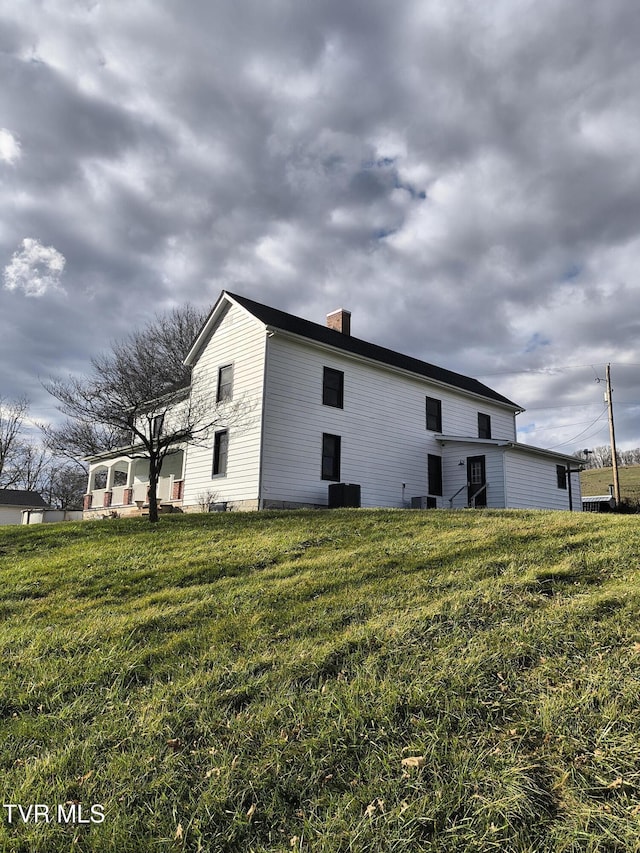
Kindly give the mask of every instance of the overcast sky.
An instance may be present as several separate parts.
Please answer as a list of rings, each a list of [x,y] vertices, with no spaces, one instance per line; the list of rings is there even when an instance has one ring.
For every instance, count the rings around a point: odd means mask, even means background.
[[[0,397],[30,396],[34,418],[53,419],[57,414],[40,381],[88,371],[90,357],[161,310],[189,301],[208,307],[225,288],[317,322],[341,305],[352,310],[352,334],[481,379],[527,409],[518,419],[521,441],[568,451],[609,442],[602,381],[611,361],[619,446],[640,447],[640,5],[626,0],[468,0],[129,0],[119,3],[90,0],[0,0]]]

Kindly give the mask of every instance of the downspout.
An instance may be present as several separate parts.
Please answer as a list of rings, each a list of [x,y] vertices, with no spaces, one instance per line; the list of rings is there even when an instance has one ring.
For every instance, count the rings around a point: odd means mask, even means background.
[[[507,449],[503,449],[503,471],[504,493],[504,507],[505,509],[509,508],[508,497],[508,489],[507,466],[508,459],[507,454]]]

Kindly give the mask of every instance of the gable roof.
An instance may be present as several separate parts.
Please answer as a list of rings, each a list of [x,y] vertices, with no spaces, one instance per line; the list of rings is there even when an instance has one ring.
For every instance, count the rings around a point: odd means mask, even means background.
[[[522,407],[480,382],[472,378],[394,351],[298,317],[288,313],[262,304],[242,296],[224,290],[216,307],[225,295],[244,308],[265,325],[278,329],[390,366],[402,369],[504,405],[519,411],[523,411]]]
[[[47,505],[43,498],[37,492],[31,491],[4,489],[0,489],[0,506],[46,507]]]

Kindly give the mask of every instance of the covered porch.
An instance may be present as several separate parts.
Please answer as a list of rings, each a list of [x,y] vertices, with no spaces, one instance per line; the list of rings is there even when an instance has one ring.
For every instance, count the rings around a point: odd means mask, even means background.
[[[149,474],[149,460],[128,457],[123,455],[106,458],[98,457],[90,460],[90,464],[87,493],[85,494],[83,508],[85,512],[123,509],[130,511],[141,510],[148,504]],[[157,488],[158,502],[163,505],[181,506],[184,488],[184,467],[185,453],[183,449],[179,448],[167,455],[163,462]]]

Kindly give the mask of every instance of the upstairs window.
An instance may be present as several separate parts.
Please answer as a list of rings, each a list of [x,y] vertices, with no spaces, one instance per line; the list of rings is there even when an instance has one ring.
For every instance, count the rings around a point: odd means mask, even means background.
[[[165,415],[164,413],[154,417],[152,421],[151,428],[152,438],[156,439],[160,437],[163,429]]]
[[[440,400],[434,398],[426,397],[426,429],[430,431],[441,433],[442,431],[442,405]]]
[[[322,401],[324,405],[342,409],[344,400],[344,372],[327,367],[323,367],[323,397]]]
[[[323,434],[322,441],[322,451],[321,476],[322,480],[339,481],[340,479],[341,436],[328,434]]]
[[[557,465],[556,468],[557,484],[557,488],[562,489],[567,489],[567,468],[563,465]]]
[[[228,441],[228,430],[223,430],[215,432],[214,441],[214,449],[212,475],[213,477],[226,475],[227,471]]]
[[[217,402],[224,402],[232,399],[233,377],[233,365],[227,365],[219,368],[218,375],[217,397],[216,398]]]
[[[478,438],[491,439],[491,419],[489,415],[481,413],[478,413]]]

